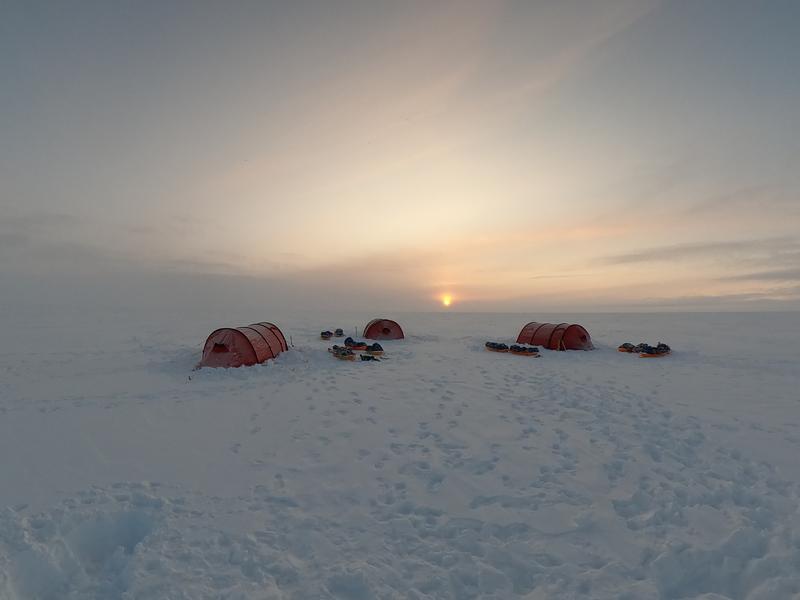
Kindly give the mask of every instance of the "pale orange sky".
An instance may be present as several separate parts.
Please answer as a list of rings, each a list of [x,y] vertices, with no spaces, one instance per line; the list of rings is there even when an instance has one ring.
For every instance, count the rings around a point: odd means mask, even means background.
[[[783,9],[757,10],[743,2],[731,2],[724,11],[669,1],[509,2],[309,2],[256,6],[195,3],[177,11],[146,2],[129,9],[51,7],[39,13],[20,4],[6,21],[0,76],[16,83],[0,110],[6,141],[0,151],[4,218],[0,225],[1,277],[73,272],[97,278],[127,270],[241,276],[294,285],[360,286],[381,302],[411,309],[439,307],[444,294],[452,295],[452,309],[499,310],[565,302],[584,308],[624,306],[800,307],[800,178],[798,168],[800,86],[787,76],[800,62]]]

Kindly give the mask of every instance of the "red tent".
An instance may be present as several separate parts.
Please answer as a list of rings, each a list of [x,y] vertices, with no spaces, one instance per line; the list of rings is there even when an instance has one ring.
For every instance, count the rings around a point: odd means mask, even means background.
[[[363,332],[363,337],[375,340],[382,340],[403,339],[404,335],[403,330],[397,322],[387,319],[374,319],[368,323]]]
[[[285,337],[277,326],[266,322],[262,322],[243,327],[217,329],[208,336],[204,346],[200,366],[217,367],[231,367],[250,366],[274,358],[282,352],[288,350]]]
[[[594,348],[588,331],[580,325],[564,323],[559,324],[530,322],[521,330],[516,343],[532,344],[553,350],[590,350]]]

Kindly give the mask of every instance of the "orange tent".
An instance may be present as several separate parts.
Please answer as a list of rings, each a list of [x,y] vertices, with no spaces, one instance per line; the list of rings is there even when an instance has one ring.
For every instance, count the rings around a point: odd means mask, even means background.
[[[588,331],[580,325],[564,323],[559,324],[530,322],[521,330],[516,343],[532,344],[553,350],[590,350],[594,348]]]
[[[363,337],[375,340],[382,340],[403,339],[404,335],[403,330],[397,322],[387,319],[374,319],[368,323],[363,332]]]
[[[278,327],[271,323],[263,322],[242,327],[217,329],[208,336],[204,346],[201,360],[199,366],[216,367],[231,367],[250,366],[274,358],[282,352],[288,350],[286,339]]]

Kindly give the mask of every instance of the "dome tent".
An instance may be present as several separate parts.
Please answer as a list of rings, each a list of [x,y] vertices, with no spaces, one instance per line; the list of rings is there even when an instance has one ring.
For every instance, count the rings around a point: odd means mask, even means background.
[[[375,340],[383,340],[404,339],[404,333],[398,322],[388,319],[381,318],[374,319],[368,323],[363,332],[363,337]]]
[[[588,331],[580,325],[564,323],[559,324],[531,322],[524,326],[517,338],[517,343],[531,344],[554,350],[590,350],[594,348]]]
[[[209,335],[204,345],[199,367],[232,367],[249,366],[262,363],[289,349],[285,337],[277,326],[271,323],[263,322],[242,327],[217,329]]]

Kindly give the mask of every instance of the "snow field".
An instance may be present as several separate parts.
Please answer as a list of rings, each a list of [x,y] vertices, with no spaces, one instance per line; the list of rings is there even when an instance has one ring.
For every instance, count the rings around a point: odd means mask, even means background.
[[[79,318],[42,323],[19,348],[0,354],[0,507],[0,599],[286,598],[480,598],[781,599],[800,597],[800,532],[797,528],[800,430],[797,359],[789,331],[800,324],[798,315],[587,315],[573,319],[588,327],[599,349],[590,353],[544,353],[539,359],[485,352],[484,340],[511,341],[526,319],[519,315],[444,315],[398,316],[410,337],[385,344],[388,359],[378,364],[332,360],[317,331],[353,320],[336,314],[313,322],[299,316],[279,323],[296,348],[270,364],[244,369],[191,371],[207,328],[196,314],[177,320],[107,315],[83,336]],[[616,343],[641,340],[672,344],[675,354],[653,362],[615,352]]]

